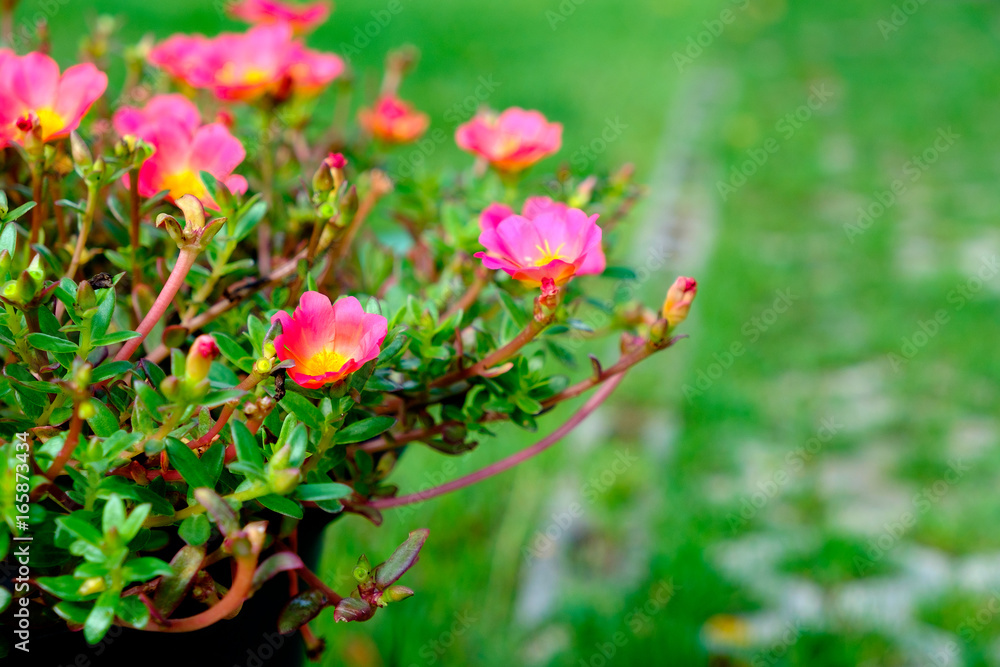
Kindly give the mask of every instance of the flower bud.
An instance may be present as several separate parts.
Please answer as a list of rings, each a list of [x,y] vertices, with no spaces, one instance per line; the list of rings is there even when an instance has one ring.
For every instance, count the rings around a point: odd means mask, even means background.
[[[78,405],[77,413],[78,417],[84,420],[88,420],[96,416],[97,412],[90,399]]]
[[[81,169],[90,168],[93,164],[93,158],[90,150],[83,138],[74,130],[70,135],[71,152],[74,164]]]
[[[207,333],[197,337],[191,347],[186,360],[186,381],[192,385],[200,382],[208,376],[211,362],[219,356],[220,351],[213,337]]]
[[[275,493],[279,495],[286,495],[296,488],[299,482],[300,472],[297,468],[280,470],[272,470],[269,477],[270,489]]]
[[[380,601],[380,607],[384,603],[389,603],[403,600],[414,595],[414,591],[405,586],[397,585],[391,585],[381,592]]]
[[[667,320],[671,327],[675,327],[686,319],[692,303],[696,295],[697,289],[697,283],[695,279],[688,277],[678,277],[668,291],[662,310],[663,318]]]
[[[261,358],[254,363],[253,370],[260,375],[266,375],[270,374],[273,368],[273,363],[269,359]]]
[[[365,584],[370,580],[371,568],[370,563],[365,555],[362,555],[359,559],[356,567],[353,572],[353,576],[359,584]]]
[[[335,186],[333,176],[330,168],[325,161],[324,161],[315,172],[312,179],[312,188],[314,192],[320,192],[324,193],[333,190]]]
[[[77,592],[80,596],[85,596],[104,591],[106,587],[106,585],[103,577],[91,577],[84,580],[81,584]]]
[[[171,375],[163,379],[159,385],[159,389],[168,400],[176,400],[180,393],[180,380],[175,376]]]

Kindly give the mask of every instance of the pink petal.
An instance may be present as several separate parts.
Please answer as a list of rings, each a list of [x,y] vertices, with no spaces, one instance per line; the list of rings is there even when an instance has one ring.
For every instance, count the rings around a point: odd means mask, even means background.
[[[498,203],[492,203],[481,214],[479,219],[481,230],[485,231],[490,230],[495,231],[498,224],[508,217],[514,214],[513,210],[505,205]],[[525,212],[525,217],[532,217]]]
[[[189,163],[190,169],[196,173],[200,171],[207,171],[217,178],[225,180],[245,157],[245,150],[239,140],[234,137],[225,126],[219,123],[214,123],[204,126],[197,130],[192,141]]]

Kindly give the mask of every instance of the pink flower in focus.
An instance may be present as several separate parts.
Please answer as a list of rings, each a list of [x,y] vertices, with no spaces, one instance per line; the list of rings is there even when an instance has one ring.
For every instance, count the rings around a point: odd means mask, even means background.
[[[604,271],[606,262],[601,243],[602,230],[596,223],[598,214],[589,217],[581,210],[572,208],[544,197],[534,197],[525,203],[522,215],[517,215],[503,205],[493,204],[484,211],[480,219],[482,232],[478,240],[487,250],[475,254],[488,269],[501,269],[514,278],[538,286],[547,278],[559,285],[564,284],[575,275],[599,274]]]
[[[125,107],[114,114],[114,128],[120,136],[133,135],[152,145],[156,151],[139,169],[139,194],[144,197],[150,197],[164,190],[168,190],[170,199],[175,200],[186,194],[193,194],[209,207],[217,205],[209,195],[199,175],[203,171],[210,173],[232,192],[241,194],[247,191],[246,178],[232,173],[245,157],[245,149],[221,122],[201,125],[200,113],[193,103],[181,95],[162,95],[152,98],[143,109]]]
[[[291,26],[284,23],[255,26],[245,33],[224,33],[211,39],[201,36],[176,35],[153,47],[149,61],[163,69],[174,78],[194,88],[211,90],[220,100],[254,101],[267,93],[283,99],[291,94],[314,95],[344,71],[343,61],[335,55],[311,51],[294,39]]]
[[[381,141],[391,144],[403,144],[412,142],[419,138],[427,129],[429,125],[429,117],[425,114],[414,109],[412,105],[393,95],[380,97],[372,109],[367,108],[361,109],[358,114],[359,124],[370,134]]]
[[[290,378],[304,388],[318,388],[342,379],[379,355],[381,345],[387,334],[387,319],[379,315],[366,313],[355,297],[345,297],[332,305],[329,298],[317,292],[308,291],[303,294],[292,316],[281,310],[272,317],[272,322],[281,321],[282,331],[274,340],[277,357],[282,361],[292,360],[295,366],[287,371]]]
[[[320,25],[329,17],[331,9],[331,3],[322,1],[299,5],[295,4],[278,2],[274,0],[242,0],[229,6],[229,12],[233,17],[252,24],[286,23],[291,25],[296,33],[310,32]]]
[[[549,123],[539,111],[528,111],[515,107],[506,110],[498,116],[492,113],[480,114],[456,130],[456,142],[461,149],[483,158],[499,170],[507,172],[519,172],[531,166],[540,160],[559,151],[562,139],[562,124]]]
[[[0,148],[6,140],[21,143],[24,132],[18,128],[17,120],[33,114],[41,128],[42,140],[48,141],[65,137],[76,128],[93,103],[103,94],[107,86],[107,76],[90,63],[74,65],[61,74],[58,64],[46,54],[32,52],[20,57],[4,49],[0,53]]]

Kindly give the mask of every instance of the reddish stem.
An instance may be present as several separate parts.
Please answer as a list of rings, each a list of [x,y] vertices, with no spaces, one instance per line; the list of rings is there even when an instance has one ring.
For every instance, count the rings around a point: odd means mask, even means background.
[[[600,405],[613,391],[624,377],[624,372],[612,378],[584,404],[578,412],[551,434],[534,445],[501,460],[483,469],[434,488],[408,495],[391,498],[376,499],[367,503],[372,507],[379,509],[398,507],[424,501],[471,485],[505,471],[535,456],[550,447],[571,431]]]
[[[157,625],[155,621],[149,623],[142,629],[149,631],[174,633],[187,632],[204,628],[228,617],[239,609],[250,594],[254,573],[257,563],[257,555],[236,558],[236,573],[231,588],[219,602],[203,612],[190,617],[174,620],[169,620],[167,626]]]
[[[198,250],[191,248],[184,248],[180,252],[176,263],[163,288],[149,311],[136,329],[141,335],[126,342],[116,356],[115,361],[128,360],[140,346],[148,334],[163,317],[183,283],[188,273],[196,261]]]

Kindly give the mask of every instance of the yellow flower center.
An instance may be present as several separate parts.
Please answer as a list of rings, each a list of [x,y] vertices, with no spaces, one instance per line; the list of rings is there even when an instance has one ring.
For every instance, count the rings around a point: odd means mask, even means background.
[[[337,372],[344,366],[348,359],[334,350],[324,349],[322,351],[303,361],[303,363],[297,365],[295,370],[301,373],[312,376],[321,376],[327,373]]]
[[[42,129],[42,136],[45,140],[65,128],[66,123],[62,116],[49,107],[44,107],[35,111]]]
[[[191,194],[201,199],[205,198],[207,194],[207,190],[197,174],[190,170],[186,170],[172,174],[166,175],[163,179],[161,186],[161,190],[169,190],[171,198],[175,200],[186,194]]]
[[[216,75],[220,81],[227,84],[235,84],[256,85],[264,83],[268,81],[270,77],[270,73],[266,70],[262,68],[252,66],[244,68],[239,68],[234,62],[226,62]]]
[[[560,253],[565,244],[565,242],[561,244],[554,250],[552,250],[548,240],[545,240],[543,248],[541,245],[536,245],[536,249],[542,254],[534,261],[534,265],[539,267],[544,266],[555,260],[563,260],[566,258]]]

